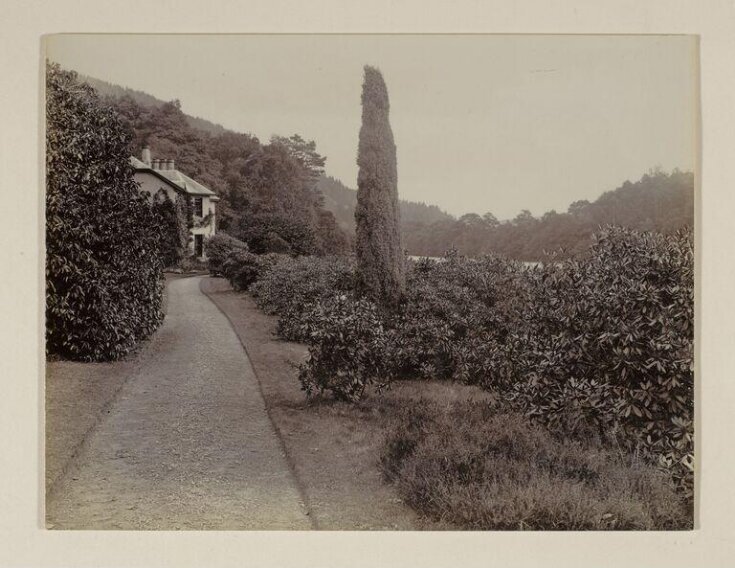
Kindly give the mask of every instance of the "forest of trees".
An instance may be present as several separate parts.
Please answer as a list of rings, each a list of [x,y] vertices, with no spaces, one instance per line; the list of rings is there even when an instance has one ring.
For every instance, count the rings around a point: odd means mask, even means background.
[[[349,188],[339,180],[330,176],[321,176],[317,184],[318,188],[324,196],[324,206],[333,213],[339,225],[351,234],[355,232],[355,219],[354,214],[357,198],[356,190]],[[453,221],[453,217],[435,205],[430,205],[420,202],[400,200],[399,204],[402,224],[413,223],[429,224],[439,221]]]
[[[325,158],[319,155],[314,144],[296,135],[289,138],[275,137],[266,145],[250,134],[236,133],[206,120],[185,115],[178,101],[163,102],[147,94],[85,77],[129,123],[135,134],[132,152],[138,153],[146,142],[156,156],[175,159],[179,169],[210,187],[223,198],[220,208],[219,228],[247,242],[254,252],[272,251],[299,254],[342,254],[351,250],[355,231],[356,191],[324,173]],[[500,221],[490,212],[483,214],[469,213],[457,219],[436,206],[400,200],[402,243],[410,255],[440,256],[451,248],[469,256],[493,253],[521,260],[539,260],[554,252],[559,259],[569,257],[587,249],[592,235],[601,225],[614,224],[636,229],[669,233],[693,224],[693,173],[675,170],[670,173],[651,171],[636,182],[626,181],[621,187],[605,193],[592,203],[585,200],[572,203],[566,212],[551,211],[538,218],[525,209],[512,220]]]
[[[440,256],[453,247],[469,257],[491,252],[521,260],[539,260],[545,258],[547,252],[556,252],[558,257],[565,258],[585,250],[589,246],[592,234],[602,225],[613,224],[641,230],[671,233],[683,227],[693,225],[694,191],[693,173],[676,171],[669,174],[659,171],[650,172],[634,183],[627,181],[619,188],[606,192],[593,202],[583,200],[572,203],[564,214],[551,211],[540,217],[535,217],[525,209],[512,220],[500,221],[491,213],[480,214],[470,213],[457,219],[435,206],[401,200],[401,213],[403,245],[411,255]],[[354,233],[354,211],[357,193],[334,178],[322,176],[317,185],[325,197],[325,207],[333,212],[339,224],[350,233]]]
[[[127,96],[143,107],[161,107],[167,103],[145,92],[113,84],[87,75],[79,74],[79,80],[88,84],[95,89],[100,96],[110,99],[119,99]],[[206,131],[213,135],[217,135],[226,132],[226,129],[222,126],[202,118],[189,115],[185,115],[186,121],[194,128]]]
[[[440,256],[451,247],[468,256],[475,256],[491,252],[519,260],[542,260],[552,253],[558,258],[566,258],[585,251],[591,243],[592,236],[600,226],[611,224],[633,229],[670,234],[684,227],[692,227],[694,216],[694,177],[692,173],[675,170],[671,174],[659,171],[650,172],[634,183],[627,181],[619,188],[606,192],[593,203],[585,200],[572,203],[565,213],[548,212],[538,219],[527,210],[522,211],[512,220],[499,222],[491,212],[481,215],[470,213],[459,218],[431,223],[408,222],[403,225],[403,243],[411,255]]]
[[[285,137],[274,136],[267,145],[251,135],[225,131],[218,134],[192,126],[190,119],[182,110],[178,101],[156,104],[146,98],[123,91],[120,96],[109,94],[106,99],[134,132],[130,152],[138,156],[146,144],[154,156],[175,160],[178,169],[214,190],[222,199],[218,213],[218,228],[246,242],[255,253],[276,252],[299,254],[343,254],[349,251],[350,243],[348,236],[338,225],[332,213],[324,208],[322,195],[315,186],[323,171],[325,158],[317,153],[315,144],[296,135]]]

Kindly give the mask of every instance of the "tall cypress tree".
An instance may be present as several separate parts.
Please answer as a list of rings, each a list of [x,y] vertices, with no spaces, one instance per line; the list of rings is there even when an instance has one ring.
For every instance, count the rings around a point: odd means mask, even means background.
[[[355,210],[357,267],[359,283],[365,293],[386,307],[396,306],[405,291],[405,262],[401,245],[399,204],[397,186],[397,170],[396,149],[389,121],[389,100],[386,86],[379,69],[365,65],[362,95],[362,125],[360,130],[357,163],[359,167],[358,180],[357,205]]]

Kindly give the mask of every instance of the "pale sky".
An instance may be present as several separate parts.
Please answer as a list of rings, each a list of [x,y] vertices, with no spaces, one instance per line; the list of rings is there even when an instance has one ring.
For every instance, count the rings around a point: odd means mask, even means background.
[[[298,134],[316,141],[318,151],[327,157],[326,172],[355,189],[357,176],[356,155],[361,112],[360,99],[363,64],[378,66],[384,74],[391,102],[390,119],[397,147],[400,198],[434,204],[455,215],[492,212],[500,219],[512,218],[525,208],[538,216],[551,209],[563,212],[576,199],[592,200],[628,180],[635,181],[651,168],[694,170],[696,159],[697,83],[695,38],[684,36],[392,35],[64,35],[48,37],[47,56],[68,69],[145,92],[164,100],[180,99],[184,112],[210,120],[235,131],[252,133],[266,144],[272,135]]]

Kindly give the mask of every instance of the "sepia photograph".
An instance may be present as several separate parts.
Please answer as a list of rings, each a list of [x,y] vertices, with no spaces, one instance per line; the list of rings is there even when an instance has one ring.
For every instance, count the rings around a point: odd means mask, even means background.
[[[695,230],[699,231],[699,39],[696,35],[383,34],[66,34],[44,36],[41,69],[45,294],[43,522],[47,530],[262,531],[693,531],[699,448],[695,441]]]

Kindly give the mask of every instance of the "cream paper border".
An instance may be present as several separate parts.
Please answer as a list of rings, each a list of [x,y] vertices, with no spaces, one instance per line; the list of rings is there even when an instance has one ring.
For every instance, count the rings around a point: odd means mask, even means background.
[[[283,0],[244,1],[206,0],[100,2],[89,0],[11,0],[2,7],[0,61],[2,65],[0,160],[4,220],[0,264],[4,269],[0,299],[2,352],[0,372],[4,387],[0,408],[0,566],[383,566],[603,566],[727,566],[735,563],[733,477],[734,348],[732,331],[734,267],[733,243],[735,124],[735,4],[724,0],[692,1],[502,0],[440,2],[436,0],[373,0],[369,3],[322,0],[300,3]],[[701,56],[703,164],[699,202],[698,395],[697,451],[700,479],[698,528],[690,532],[629,533],[407,532],[379,533],[337,532],[61,532],[42,529],[43,483],[42,458],[42,342],[43,228],[40,172],[43,165],[40,118],[41,35],[60,32],[213,33],[327,32],[506,33],[680,33],[700,35]]]

